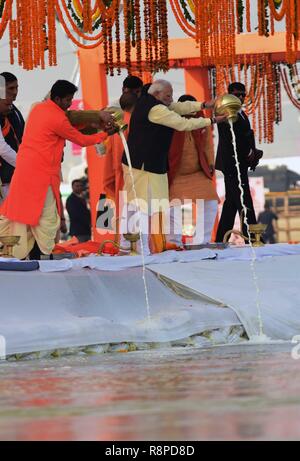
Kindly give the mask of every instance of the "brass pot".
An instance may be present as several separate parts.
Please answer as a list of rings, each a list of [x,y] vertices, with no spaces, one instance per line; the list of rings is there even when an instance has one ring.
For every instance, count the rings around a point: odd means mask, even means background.
[[[238,113],[241,109],[242,108],[242,104],[239,98],[231,94],[225,94],[223,95],[218,97],[215,102],[214,110],[216,115],[226,115],[228,119],[228,120],[232,120],[233,123],[237,121],[238,117]]]
[[[100,129],[100,123],[99,110],[67,110],[66,114],[71,124],[84,134],[93,134],[97,133]],[[98,129],[96,126],[94,125],[98,125]]]
[[[67,110],[66,114],[71,124],[85,134],[91,134],[95,133],[101,129],[101,125],[99,115],[99,110]],[[116,107],[109,107],[102,110],[112,113],[115,123],[118,127],[120,131],[124,131],[127,129],[128,125],[124,123],[123,116],[123,112],[120,108]],[[94,127],[98,124],[98,128]]]
[[[0,253],[1,255],[1,257],[7,257],[12,258],[13,256],[13,247],[16,245],[18,245],[18,243],[21,237],[19,236],[14,236],[8,235],[10,236],[0,236],[0,243],[4,244],[3,245],[3,247]]]
[[[125,131],[128,127],[128,126],[125,122],[124,124],[123,114],[124,116],[122,109],[117,107],[112,107],[114,106],[104,109],[104,110],[111,113],[113,117],[115,123],[118,127],[120,132],[121,131]]]
[[[250,233],[253,234],[254,234],[253,245],[255,247],[265,246],[264,245],[264,243],[262,241],[263,234],[265,231],[267,227],[267,225],[266,224],[258,223],[256,224],[251,224],[249,225]]]

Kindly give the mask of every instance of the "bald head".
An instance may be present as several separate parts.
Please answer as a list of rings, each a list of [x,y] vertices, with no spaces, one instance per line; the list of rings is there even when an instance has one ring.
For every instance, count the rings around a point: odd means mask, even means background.
[[[162,80],[157,80],[153,82],[148,91],[149,95],[150,94],[167,106],[169,106],[173,101],[173,89],[171,83],[166,80],[164,80],[160,79]]]

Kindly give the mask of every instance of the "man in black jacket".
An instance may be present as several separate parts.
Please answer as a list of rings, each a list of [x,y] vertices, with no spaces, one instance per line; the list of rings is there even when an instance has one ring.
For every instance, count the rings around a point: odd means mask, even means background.
[[[72,182],[72,188],[73,192],[67,199],[66,204],[66,208],[69,215],[70,221],[70,232],[69,232],[71,236],[76,236],[80,242],[84,242],[90,240],[91,236],[91,219],[90,210],[88,209],[86,200],[83,196],[83,185],[81,179],[77,179]]]
[[[232,141],[232,136],[228,122],[218,124],[219,141],[217,152],[216,165],[216,169],[222,171],[224,175],[225,187],[225,199],[215,241],[222,242],[225,234],[228,230],[233,229],[236,213],[242,212],[241,193],[239,186],[238,177]],[[254,133],[251,128],[249,120],[245,112],[242,109],[238,114],[238,119],[233,125],[234,132],[236,137],[237,153],[241,174],[241,180],[244,193],[244,202],[247,209],[247,216],[248,224],[256,224],[256,218],[249,186],[248,171],[249,166],[253,171],[262,155],[262,151],[256,149],[255,142]],[[239,98],[242,104],[244,103],[246,92],[245,86],[240,82],[236,82],[229,85],[228,89],[228,93],[232,94]],[[247,229],[244,223],[243,228],[243,234],[247,236]]]
[[[10,112],[5,116],[1,115],[0,119],[1,127],[4,138],[7,144],[16,152],[18,152],[19,145],[21,144],[25,123],[21,113],[13,103],[12,108]],[[14,171],[15,167],[3,158],[0,156],[0,177],[2,184],[2,189],[6,197],[9,187]],[[8,72],[2,72],[0,75],[4,77],[6,84],[6,99],[12,103],[16,100],[18,92],[18,81],[16,76]]]

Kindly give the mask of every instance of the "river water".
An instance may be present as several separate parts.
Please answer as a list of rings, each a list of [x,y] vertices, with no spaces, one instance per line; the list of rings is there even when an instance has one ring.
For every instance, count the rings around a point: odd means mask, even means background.
[[[300,439],[300,361],[291,358],[291,344],[277,345],[248,345],[216,347],[210,349],[190,348],[178,348],[87,356],[77,356],[55,359],[18,362],[1,362],[0,367],[0,440],[154,440],[291,440]]]

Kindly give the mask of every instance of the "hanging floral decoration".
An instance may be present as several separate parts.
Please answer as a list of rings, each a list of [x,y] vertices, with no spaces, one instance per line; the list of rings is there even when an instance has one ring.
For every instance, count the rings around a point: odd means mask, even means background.
[[[297,64],[290,66],[289,65],[285,66],[281,64],[279,69],[283,84],[283,85],[288,96],[293,105],[298,109],[300,109],[300,75]]]
[[[259,35],[269,36],[274,35],[276,22],[285,21],[286,39],[286,62],[290,64],[295,63],[297,54],[300,36],[300,0],[259,0],[251,2],[247,0],[205,0],[170,0],[174,15],[179,25],[185,33],[196,40],[199,45],[201,58],[204,66],[211,63],[227,65],[235,54],[235,35],[245,31],[250,32],[257,31]],[[254,3],[257,8],[257,26],[251,23],[251,7]]]
[[[273,143],[274,137],[274,125],[280,123],[282,119],[282,86],[285,90],[287,95],[294,106],[300,110],[300,72],[298,64],[289,65],[282,63],[272,63],[270,54],[261,54],[257,55],[248,55],[238,56],[237,63],[232,67],[228,69],[222,65],[210,68],[210,78],[209,80],[212,97],[214,97],[218,94],[226,93],[228,84],[238,80],[245,84],[247,97],[245,101],[246,113],[252,117],[252,126],[258,137],[259,142]]]
[[[169,2],[177,22],[185,33],[196,40],[202,64],[210,69],[210,78],[211,88],[214,95],[226,92],[227,85],[234,80],[243,81],[247,89],[246,107],[260,141],[272,142],[274,135],[274,124],[280,122],[282,116],[281,99],[281,88],[284,88],[293,105],[300,110],[300,91],[299,70],[296,61],[300,35],[300,0],[257,0],[257,19],[256,24],[250,12],[254,2],[246,0],[171,0]],[[168,44],[168,0],[0,0],[0,40],[7,28],[9,31],[10,57],[11,63],[17,62],[27,70],[48,65],[56,65],[56,31],[59,21],[69,39],[79,47],[89,49],[102,46],[107,74],[121,73],[121,67],[126,67],[128,73],[151,74],[161,70],[167,71],[169,67]],[[254,32],[267,37],[275,33],[276,24],[281,21],[285,21],[286,38],[286,64],[272,63],[270,55],[245,55],[241,56],[236,54],[236,34],[247,32]],[[121,46],[125,46],[122,54]],[[125,62],[121,62],[123,54]]]
[[[121,64],[121,29],[123,24],[124,28],[126,59],[126,67],[129,73],[134,72],[168,70],[169,65],[168,56],[168,31],[167,0],[21,0],[0,0],[0,39],[8,27],[9,31],[10,51],[11,64],[15,62],[15,51],[17,50],[19,64],[28,70],[38,67],[45,68],[47,55],[49,65],[56,65],[57,61],[56,50],[56,29],[59,21],[69,39],[78,47],[89,49],[103,45],[107,73],[113,75],[116,69],[120,74]],[[146,68],[142,66],[142,43],[145,37],[145,46],[148,57]]]
[[[245,84],[247,91],[246,107],[247,112],[252,118],[253,129],[257,132],[259,141],[273,142],[274,134],[274,124],[279,123],[282,117],[281,98],[282,85],[295,107],[300,108],[300,87],[298,67],[296,63],[300,34],[300,0],[259,0],[251,2],[247,0],[208,0],[204,2],[200,0],[170,0],[174,15],[179,25],[185,33],[196,40],[199,48],[201,64],[210,68],[210,81],[212,96],[226,92],[229,83],[235,81],[241,81]],[[276,22],[285,21],[286,39],[286,64],[272,63],[270,55],[246,55],[240,56],[236,54],[236,35],[243,32],[258,32],[259,35],[268,37],[274,35],[276,27]],[[255,3],[257,7],[257,25],[251,18],[251,7]]]
[[[207,0],[205,3],[197,0],[169,0],[175,17],[179,25],[186,34],[195,39],[200,49],[201,62],[204,66],[213,65],[228,65],[234,61],[236,53],[235,45],[236,23],[236,0]]]
[[[113,15],[112,2],[97,0],[92,1],[88,0],[0,0],[0,38],[2,38],[6,28],[9,24],[10,55],[12,64],[15,60],[15,49],[17,49],[18,63],[27,70],[38,67],[45,68],[46,62],[46,55],[48,55],[48,64],[52,66],[57,64],[56,47],[56,31],[58,18],[67,35],[76,45],[87,48],[95,47],[101,44],[103,40],[102,30],[97,31],[101,24],[101,18],[105,15]]]
[[[120,74],[121,62],[121,31],[124,27],[126,66],[129,73],[133,71],[140,73],[144,70],[150,72],[168,69],[168,33],[167,0],[0,0],[0,39],[9,28],[10,56],[13,64],[17,52],[18,63],[29,70],[35,67],[44,68],[47,60],[49,65],[55,65],[57,61],[56,52],[56,37],[57,19],[59,20],[67,35],[77,46],[89,49],[103,44],[107,73],[113,75],[116,69]],[[295,64],[296,60],[300,35],[300,0],[258,0],[254,2],[246,0],[175,0],[169,1],[177,22],[185,33],[196,40],[203,66],[224,66],[228,69],[232,67],[236,60],[236,34],[258,30],[258,34],[268,36],[274,34],[276,22],[285,21],[286,35],[286,62],[291,65]],[[251,24],[251,8],[255,2],[257,6],[257,24]],[[146,68],[142,68],[143,56]]]

